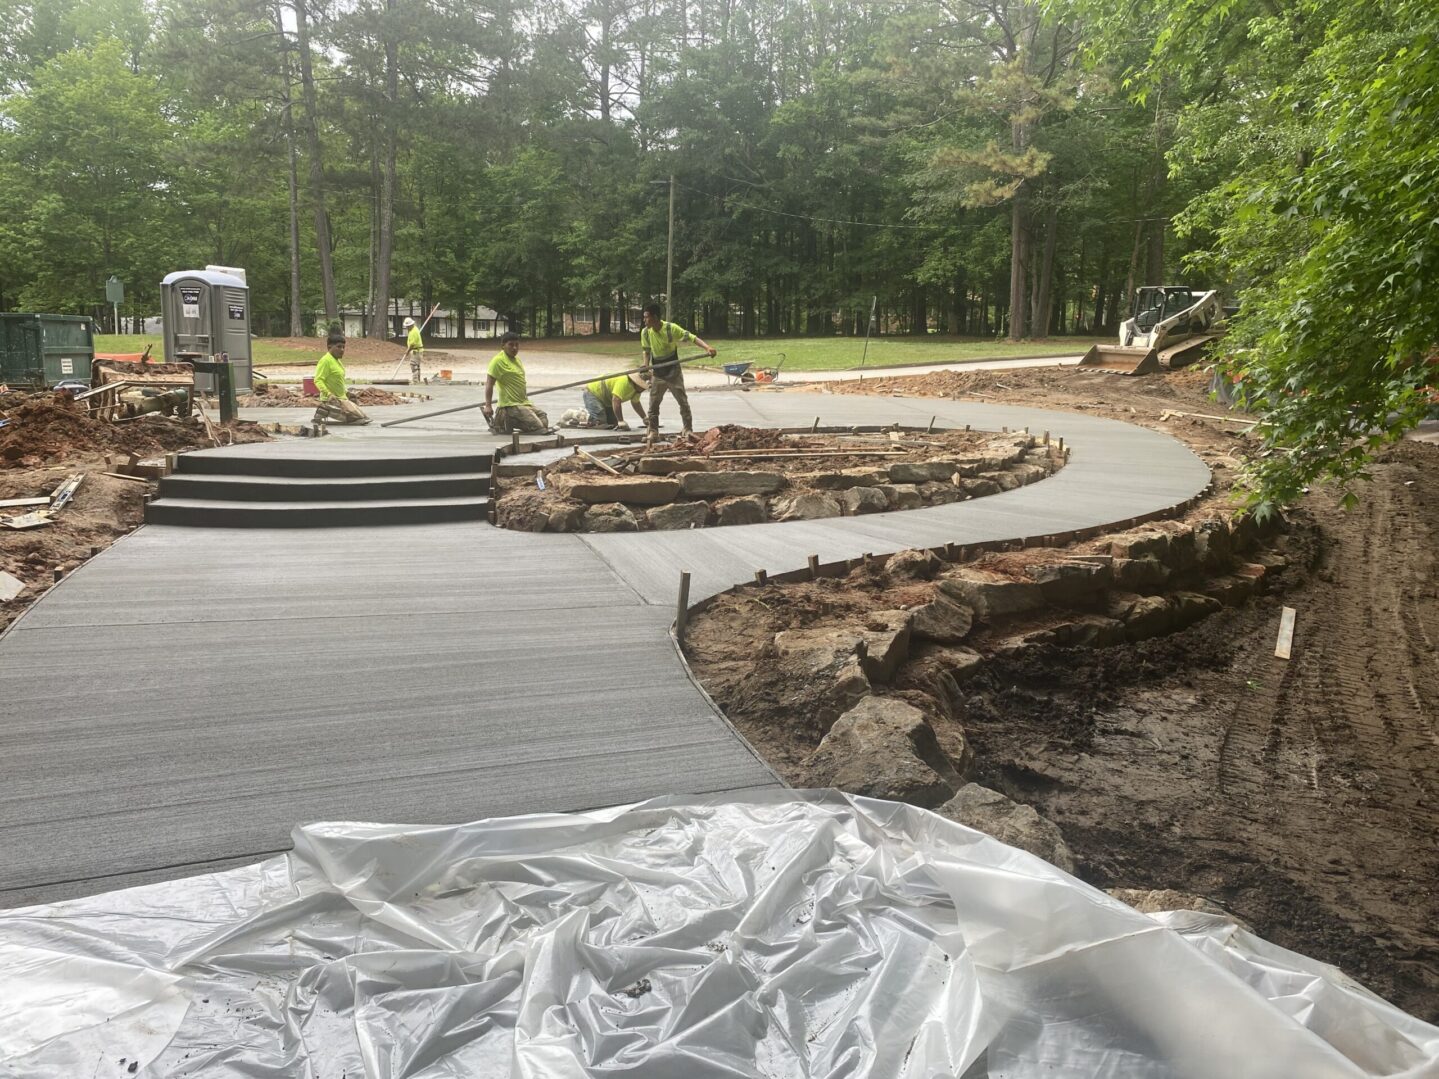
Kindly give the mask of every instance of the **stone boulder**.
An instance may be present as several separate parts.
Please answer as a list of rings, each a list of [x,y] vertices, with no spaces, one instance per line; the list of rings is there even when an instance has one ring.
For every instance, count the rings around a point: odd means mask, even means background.
[[[583,519],[583,529],[592,532],[633,532],[639,530],[639,525],[632,511],[625,505],[618,503],[592,505],[585,513]]]
[[[687,497],[696,498],[764,494],[772,494],[784,488],[787,482],[782,474],[775,472],[753,471],[720,471],[716,472],[690,472],[679,475],[680,491]]]
[[[846,514],[851,516],[886,511],[890,508],[888,499],[878,487],[854,487],[841,492],[840,500]]]
[[[868,696],[838,718],[813,753],[803,763],[809,782],[817,786],[831,786],[857,795],[903,801],[931,808],[949,799],[964,779],[952,759],[944,752],[922,711],[897,699]]]
[[[925,549],[909,549],[897,552],[888,559],[884,566],[887,576],[903,580],[931,580],[945,565],[932,551]]]
[[[862,664],[866,675],[873,682],[887,683],[892,680],[898,669],[908,658],[913,614],[908,611],[892,610],[872,613],[866,618],[862,634],[865,646]]]
[[[871,487],[877,484],[887,482],[888,474],[884,469],[862,468],[856,468],[837,471],[809,473],[796,476],[795,480],[816,488],[830,490],[846,490],[856,487]]]
[[[1154,529],[1124,533],[1111,537],[1109,541],[1110,551],[1117,559],[1133,559],[1153,557],[1163,561],[1168,553],[1170,542],[1170,535],[1166,531]]]
[[[1205,582],[1203,588],[1204,594],[1210,596],[1226,606],[1239,606],[1257,591],[1258,582],[1254,577],[1234,574],[1212,578]]]
[[[981,477],[966,479],[960,486],[962,493],[970,497],[983,497],[1001,493],[1002,489],[1000,485],[992,479]]]
[[[1219,599],[1207,595],[1189,591],[1177,591],[1171,598],[1175,628],[1182,628],[1196,622],[1221,609],[1223,605]]]
[[[874,488],[884,495],[891,509],[912,509],[922,507],[923,499],[915,485],[911,484],[884,484]]]
[[[1113,572],[1111,563],[1091,561],[1086,559],[1065,559],[1060,561],[1034,564],[1026,567],[1028,574],[1039,586],[1046,600],[1051,603],[1072,603],[1088,597],[1110,585],[1113,581]]]
[[[963,787],[949,800],[937,808],[936,812],[958,823],[985,833],[1006,844],[1026,851],[1071,874],[1076,870],[1075,860],[1058,827],[1042,816],[1031,806],[1015,802],[998,792],[970,782]]]
[[[1113,584],[1121,590],[1132,591],[1161,587],[1169,578],[1169,568],[1159,559],[1150,555],[1133,559],[1117,557],[1112,562]]]
[[[582,503],[575,501],[552,502],[546,530],[553,532],[576,532],[582,528],[587,507]]]
[[[888,479],[895,484],[918,484],[933,481],[949,481],[956,471],[956,463],[950,460],[920,462],[895,462],[888,467]]]
[[[776,499],[770,504],[771,515],[776,521],[810,520],[841,516],[841,507],[839,502],[833,495],[819,491],[803,491],[789,497]]]
[[[943,592],[937,591],[931,601],[914,609],[911,631],[915,638],[943,644],[958,643],[966,638],[972,629],[975,614],[970,607],[956,601]]]
[[[925,502],[932,505],[940,505],[958,502],[964,498],[963,493],[950,482],[929,481],[918,485],[919,493]]]
[[[782,631],[774,636],[774,645],[777,655],[791,664],[811,673],[819,673],[842,664],[851,658],[864,659],[866,655],[865,635],[855,627],[845,626],[814,629],[795,629]]]
[[[944,595],[970,608],[978,618],[984,621],[1025,613],[1043,606],[1045,601],[1040,586],[1032,582],[1019,581],[981,569],[967,567],[958,569],[955,575],[941,580],[938,587]]]
[[[1211,518],[1200,522],[1194,531],[1195,543],[1195,557],[1199,565],[1210,568],[1226,565],[1232,558],[1232,541],[1228,522],[1220,518]]]
[[[761,523],[769,519],[764,498],[756,495],[723,499],[713,504],[718,525],[736,525]]]
[[[609,478],[603,479],[573,474],[554,476],[554,486],[563,495],[593,505],[621,502],[638,505],[660,505],[674,501],[680,490],[679,480],[660,477],[641,476]]]
[[[710,516],[710,507],[705,501],[678,502],[663,506],[656,507],[648,511],[647,518],[652,529],[659,530],[669,530],[699,528],[706,525]]]
[[[1170,602],[1165,596],[1144,596],[1114,591],[1108,595],[1106,614],[1125,623],[1127,640],[1136,641],[1160,635],[1170,630],[1174,623],[1174,611]]]

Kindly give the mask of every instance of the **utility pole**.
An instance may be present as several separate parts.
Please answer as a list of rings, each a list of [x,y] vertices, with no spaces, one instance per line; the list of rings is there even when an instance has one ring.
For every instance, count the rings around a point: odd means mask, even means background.
[[[669,186],[667,260],[666,288],[665,293],[665,320],[672,320],[673,268],[674,223],[675,199],[675,177],[672,172],[668,181],[651,181],[651,185],[661,185],[667,182]]]

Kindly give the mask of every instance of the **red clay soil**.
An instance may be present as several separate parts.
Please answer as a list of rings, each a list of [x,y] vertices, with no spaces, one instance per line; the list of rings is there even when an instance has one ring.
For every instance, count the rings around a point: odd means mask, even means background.
[[[241,396],[237,403],[243,407],[315,407],[319,400],[318,396],[305,396],[301,387],[261,384],[254,393]],[[390,405],[412,403],[417,400],[429,400],[428,395],[417,394],[403,395],[375,387],[359,387],[349,389],[350,398],[358,404],[364,406]]]

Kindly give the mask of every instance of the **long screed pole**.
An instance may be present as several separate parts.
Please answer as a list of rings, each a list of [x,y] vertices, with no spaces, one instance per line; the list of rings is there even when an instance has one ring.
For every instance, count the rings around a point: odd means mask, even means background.
[[[877,298],[877,294],[872,297],[872,305],[869,320],[867,327],[864,348],[862,354],[861,367],[865,366],[865,361],[867,357],[867,350],[870,338],[870,334],[874,326],[876,320]]]
[[[639,372],[652,372],[653,365],[645,365],[637,368],[627,368],[604,375],[586,378],[565,384],[528,391],[530,396],[534,396],[582,386],[597,380],[606,380],[623,375]],[[389,421],[380,426],[389,427],[481,407],[482,401],[410,417]],[[708,357],[708,353],[701,353],[693,356],[681,358],[674,362],[685,364]]]

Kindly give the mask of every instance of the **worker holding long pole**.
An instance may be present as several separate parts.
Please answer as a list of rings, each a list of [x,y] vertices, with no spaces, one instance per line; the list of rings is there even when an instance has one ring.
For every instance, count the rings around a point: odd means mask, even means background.
[[[424,347],[421,331],[412,317],[407,317],[402,325],[407,332],[407,353],[411,375],[411,384],[421,384],[422,366]]]
[[[667,392],[673,394],[679,406],[684,436],[693,434],[692,415],[684,384],[683,370],[678,360],[678,346],[685,342],[694,342],[712,359],[718,352],[696,335],[673,323],[663,321],[659,304],[651,303],[644,308],[644,327],[641,332],[641,344],[644,366],[653,366],[647,420],[648,435],[652,440],[658,433],[660,404]]]

